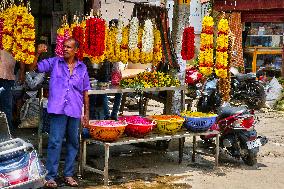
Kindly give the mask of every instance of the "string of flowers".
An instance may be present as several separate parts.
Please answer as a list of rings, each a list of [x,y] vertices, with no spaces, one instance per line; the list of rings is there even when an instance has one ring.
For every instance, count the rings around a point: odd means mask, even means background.
[[[160,30],[155,27],[154,30],[154,41],[153,58],[153,65],[155,66],[159,65],[158,64],[162,59],[163,54],[162,47],[161,35]]]
[[[199,69],[202,74],[206,76],[208,76],[212,74],[213,68],[213,24],[214,26],[213,18],[210,16],[205,16],[203,19],[202,24],[202,28],[200,45],[199,62]]]
[[[131,21],[130,21],[129,38],[128,46],[129,50],[129,60],[134,63],[135,63],[139,62],[140,58],[140,48],[139,50],[138,45],[139,25],[139,21],[137,17],[133,17]]]
[[[185,60],[191,60],[194,56],[194,47],[195,49],[194,42],[195,42],[194,39],[195,37],[194,32],[194,28],[192,27],[189,27],[185,28],[183,33],[182,44],[181,55],[184,61]]]
[[[120,57],[120,61],[125,64],[128,62],[129,55],[128,54],[128,48],[129,32],[129,26],[128,28],[127,26],[123,28],[122,31],[122,39],[120,47],[121,47]]]
[[[227,78],[228,64],[228,45],[229,37],[228,39],[229,27],[228,20],[222,18],[219,23],[218,26],[218,31],[216,55],[215,71],[216,75],[220,78]]]
[[[60,57],[63,57],[64,51],[63,53],[64,48],[63,50],[63,44],[65,40],[71,37],[71,32],[68,24],[66,23],[64,23],[57,31],[56,46],[55,50],[55,54]]]
[[[106,51],[105,53],[106,59],[110,61],[111,62],[117,62],[119,59],[120,51],[120,47],[118,43],[117,42],[117,38],[118,28],[114,26],[111,26],[108,30],[107,34],[106,47]]]
[[[16,17],[16,22],[14,26],[13,35],[14,41],[12,49],[12,53],[15,59],[16,60],[26,64],[30,64],[33,63],[34,59],[35,51],[35,35],[34,18],[29,12],[26,6],[17,6],[14,13],[14,17]]]
[[[5,10],[4,10],[2,14],[2,18],[4,19],[3,25],[3,29],[2,42],[3,49],[10,52],[12,48],[14,41],[13,37],[15,22],[16,24],[16,18],[14,15],[14,14],[17,10],[17,6],[16,5],[12,5],[14,6],[11,6]]]
[[[79,47],[78,51],[76,55],[79,60],[83,60],[84,50],[83,46],[84,44],[84,29],[82,24],[78,24],[78,23],[76,24],[70,27],[72,27],[72,37],[79,43]]]
[[[94,63],[100,63],[104,60],[105,56],[104,57],[105,52],[106,42],[106,29],[105,20],[104,20],[100,18],[94,18],[92,17],[86,20],[85,38],[85,41],[84,46],[86,55],[92,59]]]
[[[151,20],[149,19],[148,19],[145,21],[144,28],[142,36],[142,45],[141,54],[141,58],[140,62],[143,63],[148,63],[152,62],[153,58],[153,52],[154,42],[153,25]]]

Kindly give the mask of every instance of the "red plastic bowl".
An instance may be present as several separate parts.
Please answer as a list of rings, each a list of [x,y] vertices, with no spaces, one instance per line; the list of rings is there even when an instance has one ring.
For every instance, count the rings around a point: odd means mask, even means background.
[[[151,132],[156,125],[156,122],[146,118],[144,118],[140,116],[122,116],[124,117],[119,117],[119,120],[125,120],[128,124],[125,129],[125,133],[128,137],[129,136],[137,138],[141,138],[145,136]],[[131,122],[134,119],[143,120],[143,124],[138,121],[135,121],[135,123]],[[146,122],[148,123],[145,123]]]

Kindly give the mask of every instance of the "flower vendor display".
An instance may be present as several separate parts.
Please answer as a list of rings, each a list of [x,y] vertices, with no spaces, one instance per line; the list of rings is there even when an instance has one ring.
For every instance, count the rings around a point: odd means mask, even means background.
[[[111,62],[115,62],[119,61],[120,51],[120,47],[118,43],[117,42],[117,38],[118,28],[114,26],[110,26],[108,30],[107,31],[106,43],[105,58]]]
[[[154,28],[154,43],[153,56],[153,60],[152,64],[155,66],[157,66],[159,62],[161,62],[163,56],[162,43],[161,38],[161,34],[160,30],[155,27]]]
[[[123,27],[122,32],[122,38],[120,48],[121,48],[120,51],[120,61],[125,64],[128,63],[129,56],[128,52],[128,48],[129,34],[129,28],[130,27],[127,26]]]
[[[211,74],[213,70],[213,28],[214,24],[213,19],[211,16],[205,16],[203,19],[202,24],[202,28],[200,46],[200,51],[198,59],[199,59],[199,69],[202,74],[206,76],[212,75]]]
[[[151,20],[149,19],[148,18],[145,22],[144,27],[142,38],[142,44],[141,55],[140,59],[141,58],[140,62],[145,64],[148,63],[152,62],[153,58],[153,54],[154,40],[153,25]]]
[[[228,35],[229,31],[229,27],[228,20],[223,18],[222,18],[219,23],[218,26],[218,34],[217,41],[216,54],[215,71],[216,75],[220,78],[227,78],[228,60],[228,45],[229,39]]]
[[[194,47],[195,49],[194,42],[195,42],[194,39],[195,37],[194,32],[194,28],[192,27],[188,27],[186,28],[185,28],[183,33],[182,44],[181,55],[183,60],[191,60],[194,56]]]
[[[105,55],[106,39],[107,32],[106,27],[105,20],[101,18],[97,18],[91,17],[86,20],[85,39],[84,47],[86,56],[90,57],[92,60],[92,62],[99,63],[103,62],[105,58],[104,53]]]
[[[78,59],[81,60],[83,60],[84,50],[83,46],[84,44],[84,25],[82,22],[81,24],[77,23],[72,26],[71,25],[72,31],[72,37],[77,40],[79,44],[79,48],[77,54],[76,54]]]
[[[27,7],[23,6],[20,5],[15,8],[14,16],[16,20],[14,27],[13,34],[14,42],[12,48],[12,53],[15,59],[16,60],[22,62],[26,64],[30,64],[33,63],[35,55],[35,36],[34,17],[29,12]]]
[[[128,47],[129,49],[129,60],[134,63],[138,63],[140,60],[140,49],[138,48],[138,44],[139,26],[139,21],[137,17],[133,17],[131,21],[130,20],[129,35]]]
[[[146,88],[159,87],[163,87],[180,86],[180,81],[176,78],[174,78],[171,76],[162,72],[152,71],[154,72],[145,72],[139,73],[136,77],[128,79],[125,79],[121,80],[120,85],[121,86],[125,88]]]
[[[57,33],[56,43],[55,54],[60,57],[63,57],[63,52],[64,54],[63,49],[64,51],[63,47],[63,44],[66,39],[70,38],[72,34],[71,33],[70,27],[69,26],[67,22],[65,22],[65,24],[64,22],[60,28],[58,28]]]

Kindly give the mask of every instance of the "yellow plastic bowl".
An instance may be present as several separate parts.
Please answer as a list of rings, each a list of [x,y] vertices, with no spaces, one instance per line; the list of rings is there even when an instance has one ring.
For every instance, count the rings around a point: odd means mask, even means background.
[[[174,134],[178,132],[180,129],[181,131],[182,125],[183,127],[184,120],[156,120],[157,124],[157,128],[160,133],[167,134]]]

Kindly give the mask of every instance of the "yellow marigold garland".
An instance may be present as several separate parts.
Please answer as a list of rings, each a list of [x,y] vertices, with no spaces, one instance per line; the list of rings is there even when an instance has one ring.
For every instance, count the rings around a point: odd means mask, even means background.
[[[120,61],[125,64],[128,62],[129,55],[128,54],[128,47],[129,31],[129,26],[128,28],[127,26],[123,28],[122,31],[122,39],[120,49],[121,47],[120,52]]]
[[[214,26],[213,18],[210,16],[205,16],[203,19],[202,25],[202,29],[200,45],[199,64],[199,69],[202,74],[206,76],[208,76],[212,74],[213,68],[213,24]]]
[[[163,54],[162,53],[163,51],[162,50],[161,35],[160,30],[156,28],[154,28],[154,42],[153,57],[153,65],[155,66],[159,65],[158,64],[162,59]]]
[[[18,6],[16,9],[14,13],[14,17],[16,17],[16,23],[13,34],[15,42],[14,43],[12,49],[12,55],[13,53],[15,59],[26,64],[30,64],[33,63],[34,59],[35,51],[35,33],[34,22],[34,18],[29,12],[27,8],[27,7],[22,6]]]
[[[223,79],[227,78],[228,66],[228,47],[229,37],[228,39],[229,27],[228,20],[222,18],[219,23],[218,25],[218,29],[217,48],[216,57],[215,72],[218,77]]]

